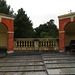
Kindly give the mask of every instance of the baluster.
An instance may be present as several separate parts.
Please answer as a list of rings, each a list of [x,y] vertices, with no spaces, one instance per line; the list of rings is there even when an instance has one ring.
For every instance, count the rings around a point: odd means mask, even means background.
[[[30,41],[30,48],[31,46],[31,39]]]
[[[31,48],[33,45],[31,40],[31,42]]]
[[[56,46],[56,41],[55,39],[54,46],[55,48]]]
[[[49,40],[48,42],[48,48],[49,46]]]
[[[54,46],[54,40],[53,42],[53,48]]]
[[[29,46],[29,39],[27,42],[28,48]]]
[[[55,44],[56,42],[56,46],[55,46],[58,51],[58,42],[56,40]]]
[[[24,42],[24,48],[25,46],[25,40]]]
[[[32,49],[34,49],[34,43],[33,45],[34,40],[32,40]]]
[[[27,40],[26,43],[26,47],[28,47],[27,44]]]
[[[21,43],[21,48],[23,44],[22,45],[22,40]]]
[[[39,41],[39,47],[41,47],[41,41]]]
[[[57,48],[57,41],[55,41],[56,46]]]
[[[31,42],[31,48],[32,46],[32,40]]]
[[[18,47],[18,41],[16,41],[16,47]]]
[[[30,41],[30,48],[31,46],[31,39]]]
[[[34,47],[34,39],[32,42],[32,47]]]
[[[47,40],[46,42],[46,48],[47,46]]]
[[[25,41],[25,48],[26,46],[26,39]]]
[[[18,45],[20,48],[20,41],[18,41]]]
[[[45,40],[45,46],[46,48],[46,43],[47,43]]]
[[[51,48],[52,46],[52,40],[51,42]]]
[[[43,40],[42,42],[42,48],[43,46]]]
[[[31,48],[32,46],[32,40],[31,42]]]
[[[34,39],[33,42],[33,47],[35,47],[34,44]]]
[[[41,40],[40,42],[40,48],[41,46]]]
[[[29,48],[30,46],[30,40],[29,42]]]
[[[40,47],[42,47],[42,41],[40,41]]]
[[[43,48],[44,46],[44,40],[43,42]]]
[[[47,48],[48,46],[48,40],[47,42]]]
[[[42,48],[43,46],[43,41],[41,41],[42,43]]]

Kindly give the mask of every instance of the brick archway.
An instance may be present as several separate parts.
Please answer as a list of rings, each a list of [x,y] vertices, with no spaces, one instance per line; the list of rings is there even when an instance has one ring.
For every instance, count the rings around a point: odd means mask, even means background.
[[[0,23],[3,23],[7,28],[7,52],[9,53],[13,52],[14,48],[14,17],[8,15],[2,14],[0,14]]]
[[[75,21],[75,13],[70,13],[65,15],[58,16],[59,19],[59,49],[60,49],[60,51],[62,51],[62,52],[65,51],[65,33],[66,33],[66,30],[65,29],[67,25],[69,25],[69,23],[71,23]],[[71,24],[70,25],[71,25]]]

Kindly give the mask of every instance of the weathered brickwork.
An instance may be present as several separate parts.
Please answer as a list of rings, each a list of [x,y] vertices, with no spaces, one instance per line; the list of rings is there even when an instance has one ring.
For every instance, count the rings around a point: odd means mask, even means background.
[[[13,47],[14,43],[14,37],[13,33],[8,33],[8,38],[7,47],[8,51],[14,50],[14,45]]]
[[[75,16],[74,18],[74,23],[75,21]]]
[[[66,19],[59,20],[59,31],[66,31],[64,30],[66,25],[67,24],[72,21],[70,19],[70,18]]]
[[[0,17],[1,21],[0,22],[4,24],[6,25],[4,26],[6,26],[8,31],[7,32],[7,52],[15,50],[14,49],[14,17],[10,17],[4,14],[1,14]]]
[[[61,50],[65,50],[65,33],[59,33],[59,49]]]
[[[14,31],[14,21],[10,19],[2,18],[1,22],[5,24],[7,27],[9,32],[10,31]]]
[[[65,26],[71,21],[70,18],[65,19],[59,20],[59,49],[61,50],[65,50]]]
[[[58,17],[59,19],[59,49],[63,51],[64,49],[65,51],[65,28],[67,25],[69,23],[75,21],[75,13],[69,13],[71,14],[62,15]],[[73,21],[72,20],[73,18]]]

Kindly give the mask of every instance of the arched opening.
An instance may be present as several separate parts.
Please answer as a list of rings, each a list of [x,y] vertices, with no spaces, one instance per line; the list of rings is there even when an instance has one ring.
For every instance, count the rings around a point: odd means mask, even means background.
[[[75,40],[75,22],[71,22],[67,24],[65,28],[65,45],[66,49],[69,48],[69,47],[71,40]]]
[[[4,25],[6,24],[0,23],[0,52],[7,52],[7,27]]]

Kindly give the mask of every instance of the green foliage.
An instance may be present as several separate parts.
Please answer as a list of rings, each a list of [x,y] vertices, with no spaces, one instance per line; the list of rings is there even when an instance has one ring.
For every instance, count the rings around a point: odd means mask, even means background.
[[[40,34],[40,38],[49,38],[48,33],[46,32],[41,32]]]
[[[0,13],[9,14],[9,15],[13,15],[13,10],[14,9],[10,10],[10,5],[7,5],[5,0],[0,0]]]
[[[34,29],[33,29],[32,25],[33,25],[31,21],[23,9],[24,8],[22,8],[18,10],[18,14],[15,14],[14,27],[15,35],[14,33],[16,39],[17,38],[33,38],[31,37],[40,38],[58,38],[58,29],[56,25],[54,24],[54,20],[53,19],[48,22],[44,24],[42,24],[38,27]],[[0,13],[9,14],[9,15],[13,15],[13,8],[12,11],[9,4],[8,6],[5,0],[4,0],[0,0]]]
[[[35,28],[35,36],[36,38],[40,37],[41,38],[58,38],[59,36],[58,37],[59,33],[58,35],[58,29],[56,25],[54,24],[54,20],[52,18],[50,21],[44,24],[41,24],[39,27]]]
[[[22,9],[24,8],[22,8],[18,10],[18,13],[15,17],[14,23],[15,21],[14,25],[15,27],[14,31],[15,29],[15,38],[28,38],[33,37],[34,31],[32,25],[33,25],[31,21],[30,21],[28,16],[26,16],[28,15],[24,13],[26,12]]]

